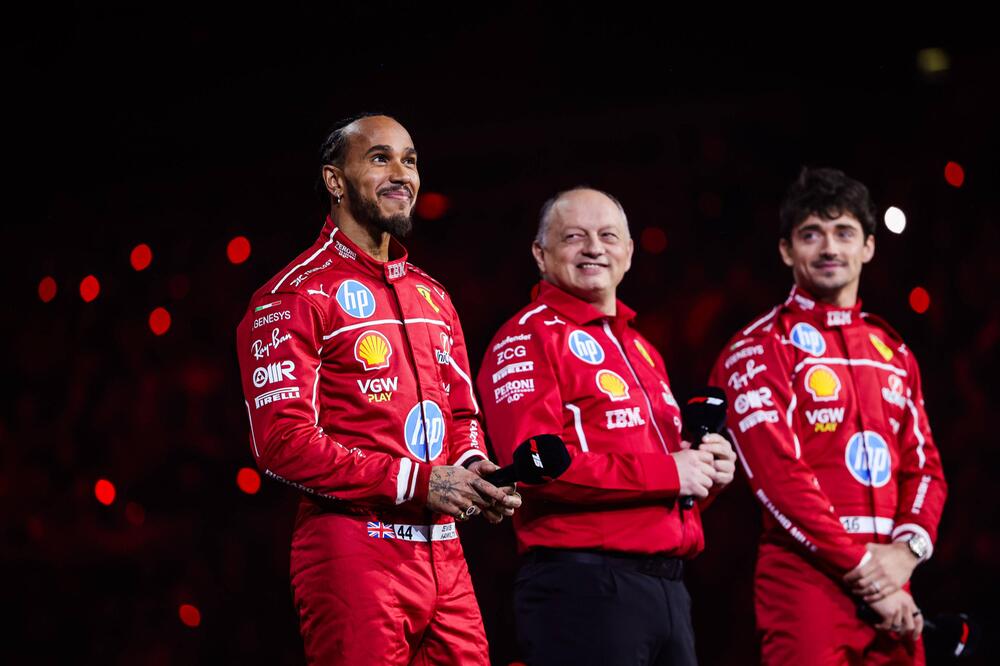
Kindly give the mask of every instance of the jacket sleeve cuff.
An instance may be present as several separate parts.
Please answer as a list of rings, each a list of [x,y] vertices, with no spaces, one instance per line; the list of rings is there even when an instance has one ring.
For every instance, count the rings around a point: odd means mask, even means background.
[[[862,545],[855,544],[850,547],[843,550],[843,560],[833,563],[840,568],[840,573],[845,574],[867,563],[872,557],[871,553]]]
[[[644,468],[645,470],[647,488],[651,490],[660,490],[677,494],[680,490],[680,485],[678,469],[673,456],[667,455],[654,454],[646,457]]]
[[[415,477],[415,485],[412,499],[419,505],[426,506],[429,492],[429,482],[432,469],[432,465],[425,463],[415,463],[418,467]]]
[[[461,466],[467,469],[475,460],[486,460],[487,456],[481,451],[477,449],[471,449],[464,452],[454,463],[457,466]]]
[[[395,504],[399,505],[411,500],[415,500],[421,505],[426,504],[431,466],[425,463],[420,463],[408,458],[400,458],[399,463],[396,484],[396,491]]]

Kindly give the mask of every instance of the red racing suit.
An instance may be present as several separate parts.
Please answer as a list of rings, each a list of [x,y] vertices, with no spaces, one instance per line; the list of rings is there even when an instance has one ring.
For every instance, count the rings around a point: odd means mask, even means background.
[[[472,386],[462,330],[450,298],[440,284],[406,261],[406,250],[393,239],[388,263],[378,262],[354,244],[328,218],[318,240],[255,293],[237,332],[238,353],[251,430],[252,452],[262,473],[303,491],[292,542],[290,577],[309,663],[487,663],[487,648],[480,615],[452,517],[430,513],[425,507],[431,466],[461,464],[473,457],[485,457],[478,408]]]
[[[510,464],[515,446],[534,435],[555,434],[565,441],[573,461],[567,471],[552,483],[521,489],[525,502],[513,518],[520,553],[539,546],[694,557],[704,544],[698,507],[683,512],[678,505],[679,477],[671,452],[680,451],[680,417],[661,356],[629,323],[636,313],[619,301],[615,317],[607,317],[594,307],[544,281],[538,286],[536,299],[502,326],[488,347],[477,380],[492,445],[501,464]]]
[[[856,601],[841,583],[842,576],[863,562],[868,542],[886,543],[920,533],[933,545],[947,490],[940,460],[927,421],[917,360],[887,323],[854,307],[846,309],[825,305],[796,287],[785,301],[738,333],[722,352],[714,368],[711,383],[725,388],[729,402],[728,429],[754,494],[766,510],[755,581],[757,620],[763,635],[762,655],[766,663],[854,663],[863,658],[871,664],[889,658],[922,659],[921,646],[890,640],[856,618]]]

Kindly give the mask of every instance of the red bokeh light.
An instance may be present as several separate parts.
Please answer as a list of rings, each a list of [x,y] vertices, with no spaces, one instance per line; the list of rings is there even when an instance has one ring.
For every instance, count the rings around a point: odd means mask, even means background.
[[[965,177],[963,167],[959,164],[950,160],[945,166],[944,175],[947,182],[954,187],[958,188],[962,186]]]
[[[96,277],[92,275],[88,275],[81,281],[79,290],[82,299],[86,302],[91,302],[97,298],[100,292],[100,284]]]
[[[930,303],[930,296],[925,288],[918,286],[913,289],[909,295],[909,302],[910,306],[916,313],[921,314],[925,313],[929,309]]]
[[[244,262],[249,258],[251,251],[251,246],[249,240],[243,236],[237,236],[230,241],[227,247],[227,255],[231,263],[236,264],[240,264]]]
[[[105,479],[100,479],[95,484],[94,491],[96,499],[103,505],[108,506],[114,502],[116,495],[116,490],[114,485],[109,481]]]
[[[194,628],[199,626],[201,621],[201,615],[199,610],[194,606],[190,604],[181,604],[179,608],[179,616],[182,623],[189,627]]]
[[[149,325],[153,333],[158,336],[165,334],[169,330],[171,323],[171,317],[168,311],[162,307],[158,307],[152,311],[149,317]]]
[[[142,526],[145,520],[145,510],[141,505],[135,502],[127,502],[125,509],[125,515],[128,522],[134,526]]]
[[[53,277],[47,276],[40,281],[38,288],[38,293],[39,297],[43,302],[47,303],[53,300],[57,292],[57,284]]]
[[[239,487],[244,493],[251,494],[255,494],[259,491],[261,483],[260,476],[256,470],[249,468],[241,468],[237,475],[237,483]]]
[[[640,245],[644,251],[653,254],[658,254],[664,251],[667,246],[667,237],[665,233],[661,228],[655,227],[647,227],[642,232],[640,238]]]
[[[130,255],[130,261],[133,268],[137,271],[141,271],[147,268],[150,264],[152,260],[152,253],[150,247],[146,244],[143,243],[136,246],[132,251]]]
[[[439,219],[446,213],[450,206],[450,202],[448,198],[442,194],[431,192],[427,192],[419,195],[416,206],[416,211],[417,215],[424,219],[431,220]]]

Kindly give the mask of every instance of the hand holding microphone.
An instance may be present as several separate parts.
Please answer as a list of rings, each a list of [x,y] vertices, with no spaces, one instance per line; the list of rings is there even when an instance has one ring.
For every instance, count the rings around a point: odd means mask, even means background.
[[[563,474],[570,465],[571,459],[564,442],[557,435],[543,434],[532,437],[518,445],[513,454],[513,464],[506,466],[484,476],[485,480],[497,487],[509,486],[517,482],[532,484],[539,484],[551,481]]]
[[[691,449],[673,454],[678,466],[678,472],[681,480],[682,508],[689,509],[693,507],[695,498],[704,499],[713,487],[723,487],[732,480],[735,469],[735,454],[727,441],[719,435],[725,424],[727,404],[724,391],[717,387],[710,386],[696,392],[682,408],[682,420],[684,431],[690,439]],[[699,449],[704,440],[704,449]],[[706,436],[715,435],[706,440]]]
[[[930,618],[923,618],[921,610],[910,611],[913,618],[919,618],[920,622],[915,622],[915,634],[909,637],[914,638],[922,634],[926,654],[930,663],[943,663],[975,656],[979,649],[984,633],[980,623],[965,613],[948,613],[938,614]],[[858,617],[878,628],[906,635],[905,627],[901,621],[897,627],[886,627],[886,620],[881,611],[862,601],[858,606]],[[915,608],[907,592],[899,590],[890,597],[903,596]],[[874,604],[876,606],[883,604],[885,599]]]

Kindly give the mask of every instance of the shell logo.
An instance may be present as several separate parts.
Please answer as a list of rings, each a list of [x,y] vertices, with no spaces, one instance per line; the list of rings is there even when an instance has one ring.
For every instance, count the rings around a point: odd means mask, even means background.
[[[440,313],[440,309],[434,302],[432,298],[430,290],[426,286],[422,285],[417,285],[416,289],[420,294],[427,302],[434,311],[436,313]]]
[[[837,374],[828,367],[824,365],[815,365],[809,369],[805,376],[805,387],[812,396],[814,400],[822,402],[837,400],[841,389],[841,383]]]
[[[655,364],[651,356],[643,344],[637,339],[635,339],[634,343],[641,356],[644,358],[651,367],[655,367]]]
[[[627,384],[621,376],[611,370],[601,369],[596,373],[595,378],[597,387],[613,401],[620,401],[629,399],[629,390]]]
[[[356,341],[354,351],[355,358],[363,365],[365,371],[367,371],[389,367],[389,359],[392,354],[392,348],[388,340],[383,334],[373,330],[369,330],[361,334]]]
[[[893,352],[879,337],[874,334],[870,334],[869,337],[871,343],[883,358],[888,362],[893,358]]]

